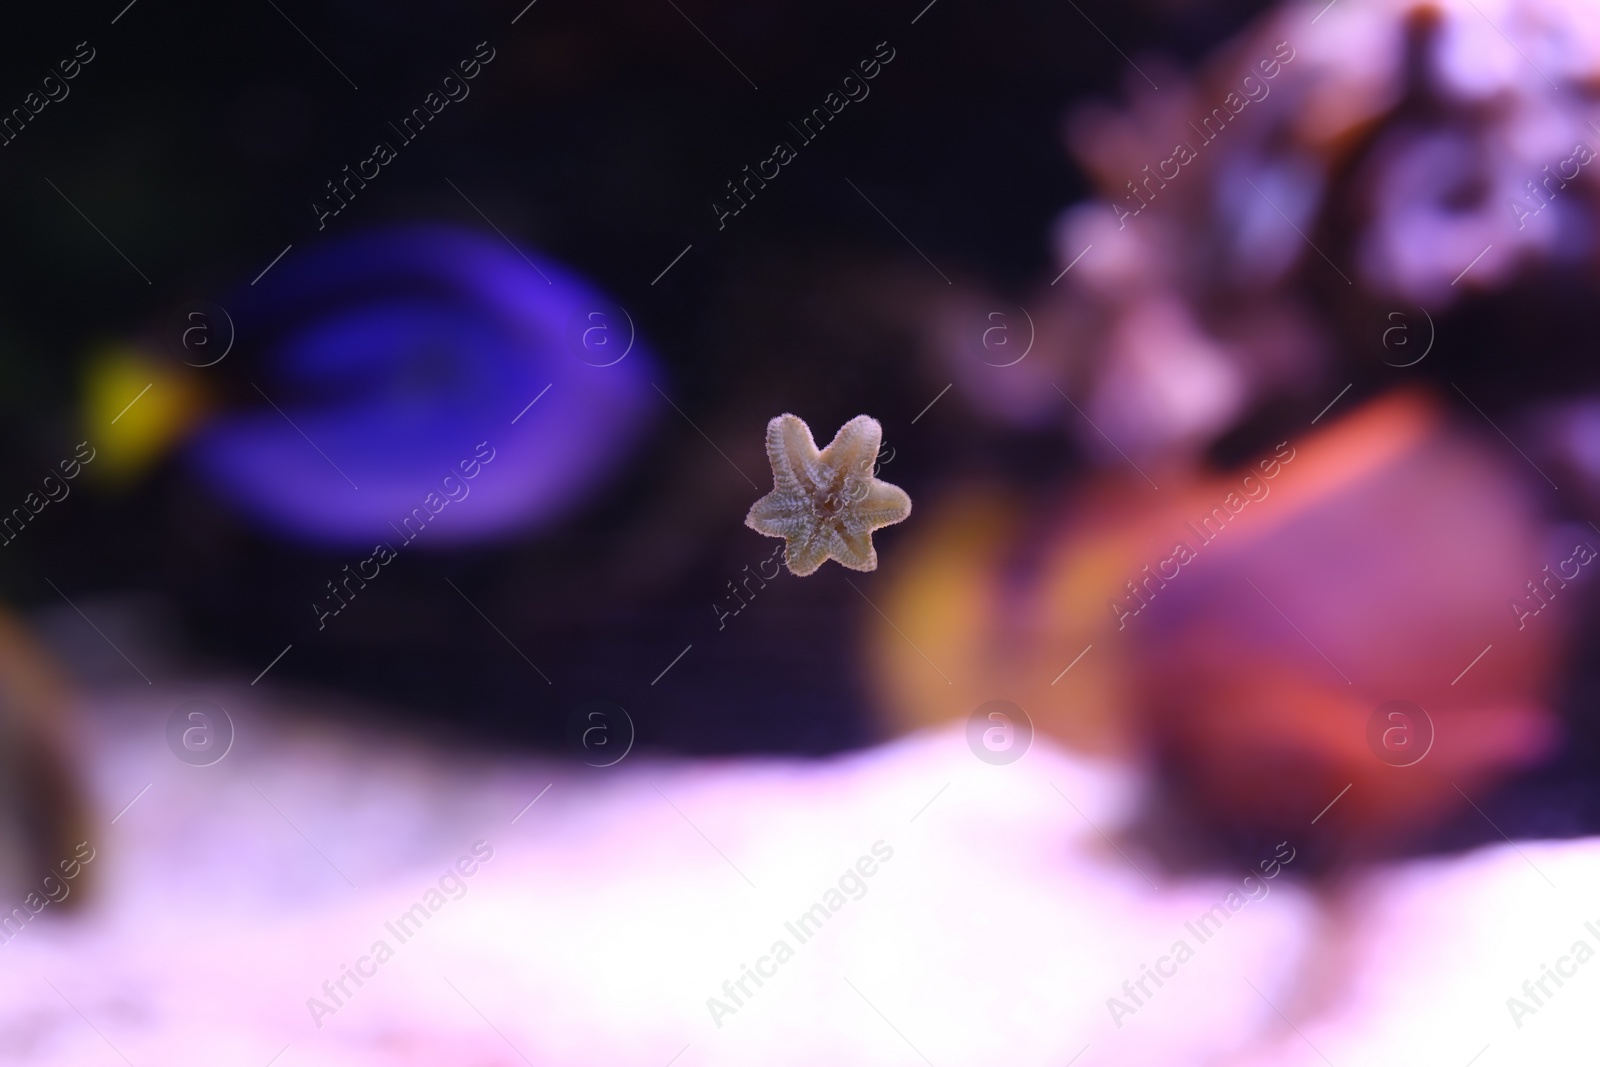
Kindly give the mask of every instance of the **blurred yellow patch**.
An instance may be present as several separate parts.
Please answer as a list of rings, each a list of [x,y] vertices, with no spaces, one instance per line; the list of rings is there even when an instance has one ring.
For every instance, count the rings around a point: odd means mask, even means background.
[[[89,471],[97,480],[124,488],[135,483],[192,430],[207,408],[205,394],[194,375],[183,368],[131,345],[120,344],[99,350],[88,362],[85,380],[84,413],[85,432],[99,452],[99,459]]]

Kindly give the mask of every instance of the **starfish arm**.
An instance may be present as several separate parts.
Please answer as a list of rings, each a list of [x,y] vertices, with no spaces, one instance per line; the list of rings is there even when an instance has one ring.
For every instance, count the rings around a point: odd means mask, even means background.
[[[747,520],[748,527],[766,536],[783,538],[787,540],[806,536],[811,527],[809,519],[795,517],[756,520]]]
[[[746,526],[771,536],[787,536],[787,528],[810,517],[810,509],[807,499],[800,493],[775,490],[754,503],[747,514]]]
[[[904,521],[910,515],[911,502],[908,494],[898,486],[878,480],[874,480],[865,496],[849,510],[852,517],[866,524],[870,530]]]
[[[834,544],[830,555],[843,566],[853,570],[866,572],[875,570],[877,566],[877,555],[871,540],[870,530],[854,531],[835,529],[834,534]]]
[[[833,471],[844,472],[846,476],[870,477],[877,459],[882,437],[882,425],[871,416],[861,415],[852,419],[843,426],[820,456],[822,463]]]
[[[803,577],[814,573],[830,556],[830,541],[826,528],[812,527],[787,539],[785,563],[792,574]]]
[[[769,420],[766,437],[766,451],[772,467],[776,489],[781,492],[810,492],[817,483],[816,470],[820,459],[810,430],[805,422],[793,414],[786,413]]]

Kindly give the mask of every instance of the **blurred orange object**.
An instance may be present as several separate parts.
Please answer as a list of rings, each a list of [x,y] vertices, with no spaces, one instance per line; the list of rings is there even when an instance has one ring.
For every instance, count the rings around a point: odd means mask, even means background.
[[[1086,486],[1043,519],[991,492],[969,491],[924,522],[922,539],[897,553],[894,588],[879,604],[904,632],[880,624],[874,633],[873,658],[881,702],[899,728],[912,728],[966,715],[990,699],[1011,699],[1028,712],[1039,730],[1075,748],[1152,764],[1164,791],[1204,823],[1229,832],[1336,841],[1342,856],[1388,849],[1465,803],[1463,795],[1549,751],[1556,732],[1548,697],[1572,599],[1559,600],[1521,629],[1508,603],[1541,575],[1543,528],[1531,499],[1495,454],[1449,424],[1435,403],[1417,394],[1390,396],[1278,446],[1232,473],[1158,471],[1159,490],[1135,474]],[[1393,720],[1378,709],[1392,700],[1419,706],[1424,714]]]

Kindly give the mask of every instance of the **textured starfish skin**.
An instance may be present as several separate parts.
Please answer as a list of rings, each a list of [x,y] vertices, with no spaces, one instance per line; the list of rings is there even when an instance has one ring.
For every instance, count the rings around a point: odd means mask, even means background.
[[[851,570],[875,571],[878,557],[870,537],[873,530],[905,520],[911,509],[910,497],[900,488],[872,476],[881,442],[882,427],[875,419],[861,414],[845,424],[826,448],[819,452],[807,423],[788,412],[769,421],[765,446],[772,466],[775,488],[751,507],[745,524],[763,535],[785,538],[787,568],[798,577],[812,574],[830,557]]]

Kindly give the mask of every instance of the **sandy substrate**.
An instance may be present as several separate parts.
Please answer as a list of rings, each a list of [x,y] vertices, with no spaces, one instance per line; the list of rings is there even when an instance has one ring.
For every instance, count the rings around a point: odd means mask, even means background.
[[[81,911],[49,906],[0,949],[0,1063],[91,1065],[606,1065],[1136,1065],[1461,1064],[1578,1063],[1591,1054],[1600,965],[1572,957],[1577,940],[1600,948],[1599,843],[1525,843],[1376,871],[1332,906],[1297,887],[1290,873],[1242,888],[1238,878],[1174,882],[1111,840],[1133,810],[1134,778],[1078,759],[1041,741],[1017,764],[994,768],[972,757],[960,728],[927,733],[831,761],[664,761],[636,753],[608,770],[518,756],[438,751],[357,727],[316,726],[282,696],[214,690],[239,727],[234,749],[214,767],[185,766],[166,749],[165,717],[183,695],[148,691],[90,708],[79,740],[99,809]],[[1506,1002],[1546,964],[1572,973],[1515,1022]],[[1338,989],[1330,1005],[1312,991]]]

